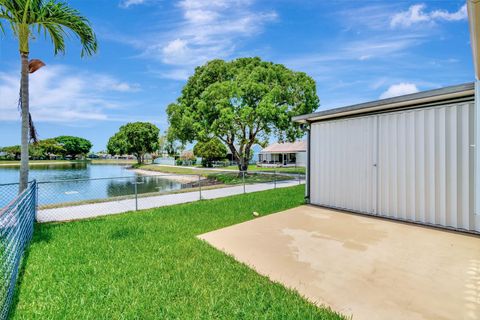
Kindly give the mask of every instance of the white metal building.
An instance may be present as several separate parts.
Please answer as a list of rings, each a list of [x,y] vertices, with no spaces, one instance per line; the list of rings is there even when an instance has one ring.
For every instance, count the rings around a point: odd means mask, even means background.
[[[294,118],[297,122],[304,123],[308,128],[307,177],[306,197],[313,204],[401,220],[473,232],[480,232],[480,145],[480,108],[480,0],[467,0],[476,82],[433,90],[314,113]]]

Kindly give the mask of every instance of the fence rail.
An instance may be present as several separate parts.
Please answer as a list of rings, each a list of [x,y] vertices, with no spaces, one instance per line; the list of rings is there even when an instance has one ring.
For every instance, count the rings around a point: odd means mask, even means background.
[[[28,188],[10,202],[7,206],[0,210],[0,294],[0,320],[7,319],[9,314],[15,291],[15,287],[20,266],[24,255],[33,233],[34,223],[36,214],[37,200],[37,183],[33,181],[29,183]]]
[[[220,197],[224,194],[231,195],[277,188],[275,187],[302,183],[304,179],[304,174],[298,174],[275,172],[248,172],[209,170],[204,170],[198,173],[172,174],[153,172],[147,175],[136,175],[104,178],[55,180],[38,182],[38,207],[37,220],[41,222],[54,221],[63,221],[93,217],[103,215],[144,209],[179,203],[211,198]],[[18,192],[18,184],[0,184],[0,209],[12,200]]]

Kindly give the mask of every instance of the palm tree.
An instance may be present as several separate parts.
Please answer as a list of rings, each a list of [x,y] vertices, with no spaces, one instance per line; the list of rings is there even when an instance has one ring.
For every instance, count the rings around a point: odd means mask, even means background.
[[[34,72],[29,67],[29,42],[33,35],[42,35],[49,36],[53,44],[55,54],[65,53],[65,38],[71,33],[78,37],[82,46],[81,56],[94,54],[97,49],[97,42],[95,34],[88,20],[76,10],[72,8],[66,3],[53,0],[0,0],[0,31],[4,31],[2,20],[9,24],[15,37],[18,39],[21,63],[20,104],[22,121],[21,130],[21,159],[19,188],[21,193],[27,187],[28,179],[28,146],[31,136],[30,131],[34,132],[31,122],[29,110],[29,71]]]

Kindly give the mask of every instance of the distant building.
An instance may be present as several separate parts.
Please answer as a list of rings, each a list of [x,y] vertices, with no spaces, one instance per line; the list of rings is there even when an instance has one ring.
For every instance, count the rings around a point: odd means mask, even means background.
[[[257,165],[263,167],[306,167],[306,155],[307,145],[306,141],[297,141],[292,143],[278,143],[270,145],[262,150],[259,154]]]

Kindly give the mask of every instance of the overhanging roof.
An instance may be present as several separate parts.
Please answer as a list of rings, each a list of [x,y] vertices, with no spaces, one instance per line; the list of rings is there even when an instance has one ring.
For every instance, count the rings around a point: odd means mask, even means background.
[[[332,118],[355,115],[372,112],[376,112],[385,110],[394,109],[407,108],[416,105],[427,104],[459,98],[470,97],[474,96],[474,83],[467,83],[465,84],[452,86],[431,90],[385,99],[347,106],[313,113],[299,116],[293,117],[293,121],[303,123]]]
[[[474,63],[476,80],[480,80],[480,0],[467,0],[467,8],[468,12],[470,29],[471,43]]]

